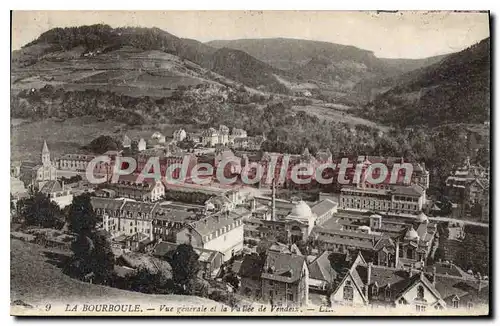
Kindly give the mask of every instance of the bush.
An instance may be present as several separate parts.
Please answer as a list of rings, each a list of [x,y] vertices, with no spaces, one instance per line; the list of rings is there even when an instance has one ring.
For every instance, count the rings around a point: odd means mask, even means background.
[[[232,294],[221,290],[214,290],[209,294],[208,298],[215,301],[223,303],[231,307],[235,307],[239,304],[239,300]]]

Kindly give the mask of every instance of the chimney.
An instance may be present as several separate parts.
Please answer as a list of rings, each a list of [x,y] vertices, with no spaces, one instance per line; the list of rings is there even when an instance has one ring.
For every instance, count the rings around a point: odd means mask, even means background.
[[[400,245],[399,240],[398,238],[396,242],[395,255],[395,266],[393,267],[398,268],[399,264],[399,255]]]
[[[437,267],[433,266],[432,273],[432,284],[435,285],[436,283],[436,268]]]
[[[410,265],[409,272],[409,277],[411,278],[413,275],[414,264],[413,263]]]

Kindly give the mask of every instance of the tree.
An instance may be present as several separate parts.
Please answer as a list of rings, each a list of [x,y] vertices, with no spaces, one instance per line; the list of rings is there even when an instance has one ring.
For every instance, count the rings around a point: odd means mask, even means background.
[[[138,270],[127,277],[124,282],[125,284],[124,289],[145,293],[156,294],[165,294],[172,293],[172,281],[170,280],[161,272],[153,273],[145,267],[140,267]]]
[[[72,203],[68,209],[68,218],[69,230],[74,233],[83,235],[88,236],[95,231],[96,224],[98,220],[91,203],[91,199],[90,194],[83,194],[73,198]]]
[[[25,225],[36,226],[47,228],[61,228],[64,223],[63,214],[58,205],[51,201],[48,196],[36,190],[31,193],[30,197],[19,200],[17,204],[19,214],[24,220]]]
[[[78,234],[72,245],[73,256],[66,270],[72,276],[82,279],[91,274],[95,282],[105,284],[110,280],[114,269],[115,258],[108,240],[104,232],[96,230],[97,217],[94,211],[91,203],[89,194],[83,194],[73,198],[72,204],[69,206],[67,218],[70,232]]]
[[[118,150],[122,148],[122,145],[121,141],[115,140],[112,136],[102,135],[97,138],[91,141],[85,148],[92,151],[93,152],[98,154],[102,154],[110,150]]]
[[[173,278],[174,284],[178,285],[182,294],[191,294],[194,292],[194,288],[197,276],[201,266],[198,260],[199,256],[194,250],[192,246],[187,244],[181,244],[174,250],[167,254],[167,260],[172,268]]]

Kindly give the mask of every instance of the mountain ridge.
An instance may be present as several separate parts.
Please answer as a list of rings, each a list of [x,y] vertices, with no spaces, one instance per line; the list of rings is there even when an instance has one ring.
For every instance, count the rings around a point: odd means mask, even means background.
[[[378,95],[365,108],[364,116],[383,122],[403,126],[424,124],[431,126],[446,123],[482,123],[488,120],[490,115],[490,39],[489,37],[466,49],[447,56],[437,63],[415,70],[411,71],[396,78],[397,85]]]

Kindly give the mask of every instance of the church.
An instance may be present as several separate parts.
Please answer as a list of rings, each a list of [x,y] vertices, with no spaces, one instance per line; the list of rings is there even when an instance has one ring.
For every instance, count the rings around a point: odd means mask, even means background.
[[[49,149],[45,140],[43,146],[41,153],[41,163],[23,162],[20,168],[20,179],[24,183],[26,187],[35,187],[39,189],[43,187],[46,182],[56,180],[57,176],[57,169],[52,163]]]

